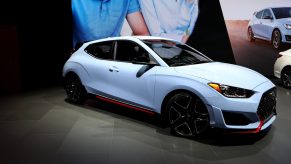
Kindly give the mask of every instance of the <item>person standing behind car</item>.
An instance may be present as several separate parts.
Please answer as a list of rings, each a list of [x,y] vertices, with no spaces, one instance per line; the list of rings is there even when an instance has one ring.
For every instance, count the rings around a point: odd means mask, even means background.
[[[72,0],[73,28],[74,28],[73,35],[73,42],[74,48],[77,43],[82,43],[88,41],[110,37],[119,36],[125,18],[126,18],[132,30],[134,35],[149,35],[149,33],[140,10],[138,0]]]
[[[139,0],[140,6],[141,6],[141,10],[145,20],[150,33],[153,36],[159,36],[168,38],[172,39],[186,43],[189,37],[193,31],[195,26],[196,21],[198,17],[198,0]]]

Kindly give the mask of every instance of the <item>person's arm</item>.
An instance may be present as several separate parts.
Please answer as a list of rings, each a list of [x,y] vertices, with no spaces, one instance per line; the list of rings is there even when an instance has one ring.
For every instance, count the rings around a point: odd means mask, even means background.
[[[183,35],[171,33],[167,33],[167,31],[164,31],[161,27],[160,21],[158,20],[155,5],[153,4],[153,0],[139,0],[140,5],[143,16],[149,31],[152,36],[159,36],[167,38],[170,38],[175,40],[182,41]],[[162,12],[161,10],[160,12]]]
[[[194,0],[193,8],[191,14],[191,18],[190,25],[188,29],[188,35],[190,36],[194,30],[196,22],[198,18],[199,13],[199,9],[198,5],[199,6],[198,2],[199,2],[198,0]]]
[[[190,36],[194,30],[195,26],[199,13],[199,7],[198,7],[199,5],[198,4],[199,0],[194,0],[194,3],[192,8],[191,11],[190,15],[191,15],[190,25],[185,33],[185,34],[182,38],[181,42],[184,43],[186,43],[188,40]]]
[[[126,16],[128,23],[132,30],[134,35],[149,35],[149,32],[146,25],[143,17],[140,11],[132,13],[131,13]]]

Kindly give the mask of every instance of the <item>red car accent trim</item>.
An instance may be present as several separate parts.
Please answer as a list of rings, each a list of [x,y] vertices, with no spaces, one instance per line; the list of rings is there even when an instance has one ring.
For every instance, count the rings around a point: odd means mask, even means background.
[[[261,129],[264,123],[264,120],[260,120],[260,124],[259,125],[256,129],[252,130],[245,131],[239,132],[234,132],[236,133],[245,134],[252,133],[256,133],[260,132]]]
[[[101,100],[116,104],[122,106],[133,109],[139,111],[152,115],[155,115],[155,112],[150,111],[150,110],[138,107],[131,105],[118,101],[103,97],[99,96],[97,96],[95,97]]]

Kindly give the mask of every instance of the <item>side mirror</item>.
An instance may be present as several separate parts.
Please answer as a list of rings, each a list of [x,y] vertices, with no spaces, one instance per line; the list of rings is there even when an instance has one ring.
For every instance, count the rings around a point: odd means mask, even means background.
[[[272,20],[274,18],[272,16],[268,15],[267,15],[262,18],[264,19],[268,19]]]
[[[146,65],[142,66],[138,72],[137,71],[136,77],[139,78],[148,71],[154,67],[158,65],[159,64],[153,64],[147,63]]]

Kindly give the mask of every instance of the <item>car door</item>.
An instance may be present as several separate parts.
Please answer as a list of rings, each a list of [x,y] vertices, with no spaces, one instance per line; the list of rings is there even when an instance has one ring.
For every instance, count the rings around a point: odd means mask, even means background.
[[[148,109],[152,109],[153,107],[154,92],[156,75],[155,74],[157,65],[156,67],[151,63],[157,63],[151,56],[143,47],[136,43],[132,41],[126,40],[120,40],[116,41],[115,48],[115,62],[107,66],[110,73],[111,80],[110,83],[111,88],[110,93],[113,96],[125,102],[142,107],[146,107]]]
[[[273,22],[274,22],[272,14],[270,10],[271,9],[267,9],[265,10],[264,11],[263,16],[262,16],[260,28],[261,28],[261,36],[266,39],[269,40],[271,40],[272,31],[273,27],[271,26],[273,26]]]
[[[259,36],[260,32],[260,28],[261,18],[263,13],[263,9],[262,11],[260,11],[256,13],[254,18],[253,21],[252,29],[254,34],[256,35],[254,36]]]
[[[85,52],[89,54],[91,56],[90,57],[83,66],[85,68],[89,75],[90,80],[87,83],[88,88],[89,92],[93,93],[94,94],[98,94],[109,93],[111,89],[110,83],[111,79],[112,78],[108,69],[108,66],[113,64],[114,63],[113,58],[114,58],[113,51],[113,41],[104,41],[106,42],[95,43],[91,44],[85,48]]]

